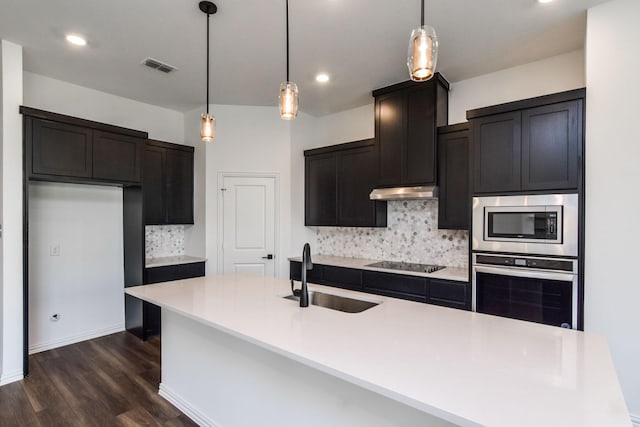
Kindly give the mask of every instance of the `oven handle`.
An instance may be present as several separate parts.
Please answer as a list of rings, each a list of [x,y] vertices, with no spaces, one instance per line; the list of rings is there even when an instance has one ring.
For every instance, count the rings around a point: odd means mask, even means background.
[[[474,272],[500,275],[547,280],[554,280],[559,281],[572,282],[575,280],[576,276],[572,274],[540,271],[529,269],[524,270],[505,267],[497,267],[473,266]]]

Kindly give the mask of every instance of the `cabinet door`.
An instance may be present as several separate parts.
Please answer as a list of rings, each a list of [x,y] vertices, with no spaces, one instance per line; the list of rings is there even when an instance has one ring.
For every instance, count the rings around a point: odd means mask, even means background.
[[[402,181],[402,162],[405,138],[405,112],[406,100],[404,91],[395,93],[389,94],[376,98],[376,135],[378,147],[378,160],[379,164],[378,181],[379,185],[396,185]]]
[[[313,155],[305,158],[305,225],[310,226],[328,226],[337,225],[337,157],[335,152],[333,153]]]
[[[166,212],[165,182],[165,149],[150,145],[146,145],[144,153],[143,185],[143,196],[144,216],[146,225],[158,225],[167,223]]]
[[[523,159],[522,184],[523,190],[545,190],[578,189],[578,155],[580,148],[582,122],[581,101],[576,100],[568,102],[553,104],[522,111],[522,137]]]
[[[421,89],[414,89],[407,92],[406,99],[406,141],[403,153],[403,159],[402,184],[411,185],[436,185],[436,109],[435,88],[432,83]]]
[[[431,304],[454,308],[464,309],[469,310],[471,306],[471,288],[469,282],[460,282],[437,279],[430,279],[427,302]]]
[[[343,226],[386,226],[386,202],[375,202],[369,199],[369,195],[375,186],[377,179],[376,167],[377,157],[377,147],[371,146],[342,151],[337,153],[338,166],[338,225]]]
[[[193,164],[194,158],[193,152],[169,149],[166,149],[165,159],[166,197],[167,221],[170,224],[193,224],[193,200],[194,168]]]
[[[509,191],[519,191],[521,187],[521,113],[517,111],[508,113],[484,117],[472,120],[472,142],[474,175],[474,193],[487,193]]]
[[[85,178],[92,178],[92,159],[93,153],[92,130],[84,127],[44,120],[33,119],[32,152],[32,174],[41,174]]]
[[[438,142],[438,154],[439,182],[438,229],[469,229],[470,204],[469,185],[469,155],[468,151],[469,145],[468,130],[440,134]]]
[[[107,132],[95,130],[93,141],[93,178],[115,181],[132,182],[141,182],[141,164],[142,150],[144,146],[144,141],[138,138]]]
[[[428,279],[421,277],[410,276],[369,271],[363,271],[363,279],[364,291],[377,294],[414,301],[422,302],[426,302],[427,284]]]

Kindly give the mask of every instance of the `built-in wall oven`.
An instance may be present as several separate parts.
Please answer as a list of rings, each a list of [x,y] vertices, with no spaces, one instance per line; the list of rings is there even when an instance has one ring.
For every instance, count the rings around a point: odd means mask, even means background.
[[[472,243],[472,307],[474,311],[575,329],[579,327],[578,286],[578,194],[552,194],[548,195],[534,195],[487,197],[474,197],[473,202]]]

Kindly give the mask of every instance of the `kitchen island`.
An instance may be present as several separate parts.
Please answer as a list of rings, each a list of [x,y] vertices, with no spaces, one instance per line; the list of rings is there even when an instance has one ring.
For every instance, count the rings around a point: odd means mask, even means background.
[[[162,371],[161,394],[202,425],[235,426],[253,425],[420,426],[594,426],[629,427],[631,423],[606,343],[601,337],[577,331],[383,297],[310,285],[315,290],[380,303],[361,313],[351,314],[315,306],[300,308],[296,302],[282,298],[291,293],[289,280],[234,274],[126,288],[127,293],[162,307]]]

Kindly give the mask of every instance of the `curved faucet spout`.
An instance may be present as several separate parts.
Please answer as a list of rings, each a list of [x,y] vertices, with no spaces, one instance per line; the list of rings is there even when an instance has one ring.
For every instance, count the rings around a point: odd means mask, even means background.
[[[313,269],[313,266],[311,258],[311,252],[309,243],[305,243],[303,248],[302,261],[302,265],[301,278],[302,286],[300,298],[300,307],[308,307],[309,303],[309,300],[307,284],[307,270]]]

